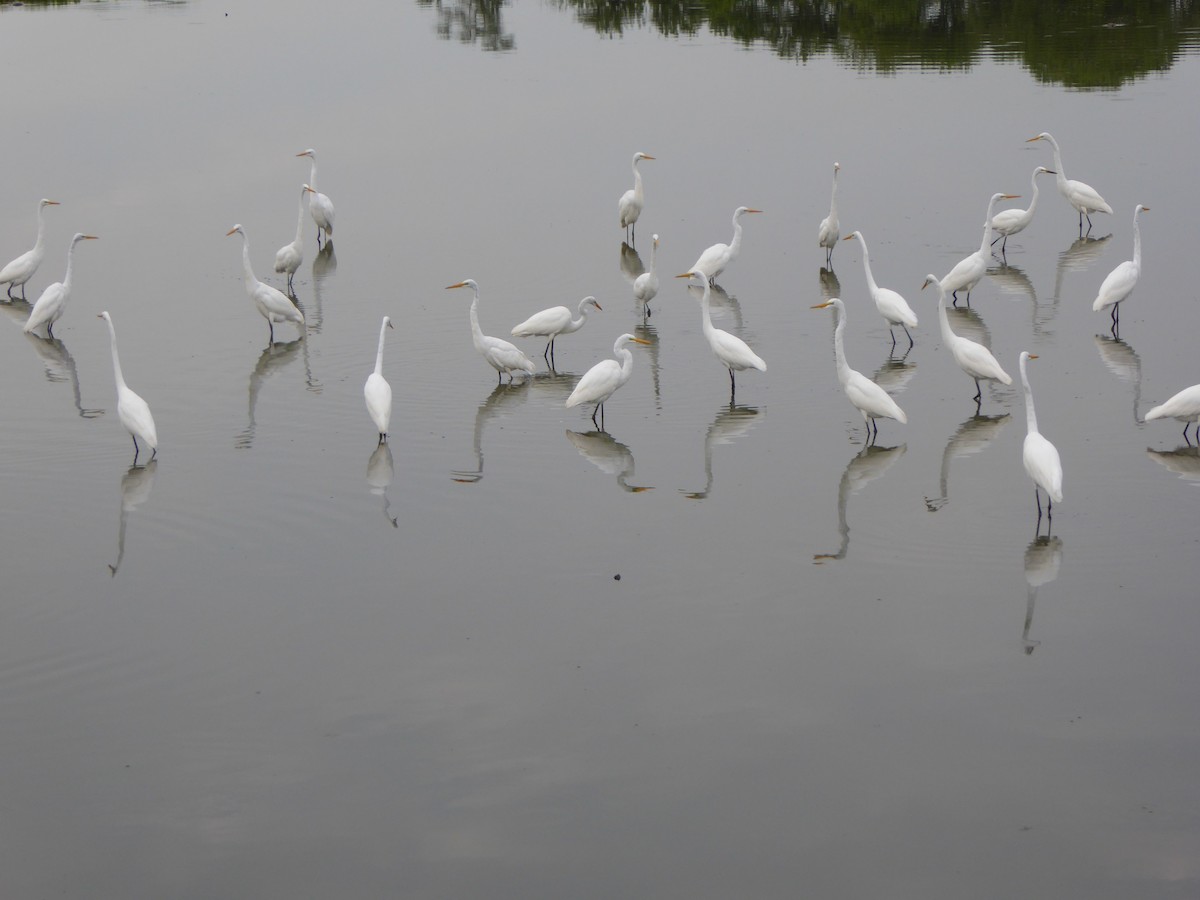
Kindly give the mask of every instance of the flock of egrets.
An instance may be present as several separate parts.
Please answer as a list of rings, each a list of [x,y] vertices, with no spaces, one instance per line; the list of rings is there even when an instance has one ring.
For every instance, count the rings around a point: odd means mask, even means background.
[[[1092,213],[1113,211],[1093,187],[1065,177],[1060,148],[1049,132],[1028,139],[1051,144],[1056,168],[1036,167],[1031,177],[1032,197],[1028,208],[995,211],[996,203],[1019,196],[996,192],[989,201],[979,250],[962,259],[942,279],[928,274],[922,287],[935,286],[941,337],[959,367],[975,381],[977,403],[982,399],[980,380],[1013,381],[987,347],[953,332],[946,310],[947,293],[957,306],[959,291],[969,295],[985,274],[996,242],[1004,255],[1008,238],[1030,225],[1038,202],[1038,175],[1055,174],[1058,191],[1078,213],[1080,232]],[[736,372],[748,369],[766,371],[766,363],[740,338],[712,325],[710,289],[739,254],[743,237],[742,216],[761,211],[743,206],[734,211],[732,241],[709,246],[680,278],[688,278],[701,289],[702,332],[714,355],[730,374],[731,399],[736,388]],[[883,388],[848,365],[843,347],[847,313],[841,298],[833,298],[812,308],[831,308],[835,315],[834,346],[837,376],[848,399],[863,417],[869,442],[878,434],[878,418],[907,422],[907,415]],[[918,318],[902,295],[875,283],[866,238],[859,230],[841,237],[837,206],[839,164],[835,163],[829,215],[818,226],[818,245],[825,250],[827,266],[839,241],[859,240],[868,291],[896,343],[894,326],[901,326],[911,346]],[[1028,429],[1023,451],[1024,466],[1035,483],[1039,518],[1042,514],[1039,489],[1047,494],[1049,510],[1062,499],[1062,466],[1056,447],[1039,432],[1026,367],[1033,354],[1021,352],[1018,363],[1025,396]],[[605,359],[583,374],[564,405],[591,405],[593,423],[603,431],[604,404],[632,375],[632,356],[627,343],[648,343],[626,332],[614,342],[614,359]],[[310,180],[301,187],[295,240],[277,250],[274,272],[287,276],[288,290],[304,256],[305,208],[318,227],[318,246],[334,233],[333,203],[316,189],[317,163],[314,149],[296,154],[311,159]],[[109,312],[101,312],[110,333],[119,420],[133,438],[135,465],[143,443],[157,454],[157,433],[149,405],[125,383],[119,361],[115,328]],[[448,287],[472,289],[470,320],[475,349],[501,377],[532,376],[537,368],[530,357],[511,342],[484,334],[479,323],[479,286],[469,278]],[[304,333],[305,318],[293,297],[257,279],[251,265],[248,239],[242,225],[235,225],[226,235],[241,234],[245,290],[258,311],[267,321],[272,343],[275,323],[294,322]],[[564,305],[542,310],[513,328],[512,336],[545,338],[544,360],[553,367],[556,338],[582,329],[590,310],[602,308],[594,296],[583,298],[574,312]],[[1119,309],[1137,285],[1141,263],[1139,215],[1150,208],[1139,203],[1133,212],[1134,252],[1105,278],[1093,303],[1093,310],[1110,309],[1114,335],[1119,326]],[[65,278],[47,287],[34,304],[24,329],[29,334],[44,327],[50,337],[70,298],[75,248],[93,235],[75,234],[70,242]],[[391,319],[383,317],[374,366],[364,385],[364,401],[382,443],[388,439],[393,393],[382,373],[384,346]],[[58,203],[44,198],[38,205],[38,231],[35,246],[0,269],[0,281],[12,299],[14,287],[24,290],[44,259],[45,208]],[[1189,424],[1200,422],[1200,383],[1182,391],[1147,413],[1145,419],[1174,418],[1184,422],[1185,441]],[[646,202],[639,162],[655,158],[640,151],[632,159],[634,186],[618,200],[619,224],[630,238]],[[634,280],[633,296],[646,307],[658,293],[657,259],[658,235],[654,235],[650,269]]]

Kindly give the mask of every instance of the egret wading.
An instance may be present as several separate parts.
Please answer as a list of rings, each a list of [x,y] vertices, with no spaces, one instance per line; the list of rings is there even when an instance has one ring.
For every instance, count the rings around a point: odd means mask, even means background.
[[[305,329],[305,317],[289,297],[277,289],[258,280],[255,276],[251,264],[247,236],[241,224],[236,224],[225,235],[230,236],[236,233],[241,234],[243,241],[243,257],[244,281],[246,292],[258,311],[268,322],[270,343],[274,344],[273,323],[278,322],[291,321],[299,327],[302,337]]]
[[[731,404],[736,390],[735,372],[750,368],[765,372],[768,365],[742,339],[723,330],[714,327],[711,318],[711,288],[709,280],[705,272],[694,268],[688,272],[675,276],[679,278],[690,278],[703,288],[702,307],[702,331],[713,353],[728,370],[731,384]]]
[[[640,216],[644,205],[644,194],[642,178],[637,164],[642,160],[652,160],[656,158],[640,151],[634,154],[632,158],[632,168],[634,179],[634,187],[623,194],[618,205],[620,227],[626,230],[626,235],[632,242],[636,242],[636,223]]]
[[[991,254],[993,210],[997,201],[1004,199],[1018,199],[1019,195],[996,193],[990,199],[987,210],[980,249],[961,260],[941,280],[947,293],[951,293],[955,306],[957,302],[957,292],[963,289],[967,291],[966,300],[969,306],[971,291],[986,273]]]
[[[474,347],[487,363],[498,372],[498,384],[503,374],[507,373],[511,382],[515,373],[519,372],[532,376],[536,368],[532,360],[518,348],[509,342],[495,337],[484,335],[479,324],[478,312],[479,300],[479,285],[472,279],[467,279],[446,287],[447,290],[468,287],[473,291],[473,298],[470,310],[470,318]]]
[[[837,188],[838,184],[837,177],[840,170],[840,164],[835,161],[830,209],[828,216],[820,223],[818,231],[819,246],[826,250],[826,266],[832,269],[832,253],[838,242],[840,233],[837,209]]]
[[[21,299],[25,301],[25,285],[37,271],[45,255],[44,238],[45,231],[44,210],[47,206],[60,205],[58,201],[43,199],[39,202],[37,218],[38,222],[36,241],[32,249],[19,256],[0,269],[0,285],[7,284],[7,296],[12,300],[12,288],[21,286]]]
[[[888,323],[894,349],[896,342],[892,326],[899,324],[903,327],[910,344],[910,349],[914,344],[912,336],[908,328],[918,326],[918,318],[903,296],[891,289],[877,287],[870,264],[867,243],[860,231],[855,231],[842,240],[858,239],[862,248],[864,269],[869,291],[878,311]]]
[[[741,217],[746,214],[762,213],[762,210],[742,206],[735,210],[732,219],[734,234],[729,244],[717,243],[707,248],[694,263],[689,272],[696,271],[702,273],[710,284],[715,283],[715,279],[736,259],[740,252],[742,240],[742,230]]]
[[[1089,234],[1092,227],[1090,212],[1112,213],[1112,208],[1093,187],[1083,182],[1072,180],[1066,178],[1058,143],[1050,133],[1044,132],[1027,140],[1027,143],[1041,140],[1050,144],[1053,150],[1057,188],[1059,192],[1079,214],[1079,234],[1083,234],[1082,221],[1087,217]]]
[[[1038,492],[1039,488],[1046,493],[1048,499],[1046,515],[1051,520],[1053,502],[1061,502],[1063,498],[1062,486],[1063,470],[1059,454],[1054,445],[1039,432],[1034,406],[1032,391],[1027,376],[1027,361],[1039,357],[1022,350],[1019,359],[1019,369],[1025,396],[1027,419],[1027,433],[1023,446],[1023,461],[1025,469],[1035,484],[1035,499],[1037,503],[1039,526],[1042,516],[1041,500]]]
[[[117,391],[117,408],[119,421],[132,437],[135,449],[134,463],[136,464],[140,450],[138,439],[151,448],[152,452],[151,459],[156,457],[158,440],[155,423],[149,407],[144,399],[128,387],[124,379],[118,355],[117,340],[114,326],[110,314],[105,310],[97,316],[106,321],[110,333],[112,360]]]
[[[96,236],[76,233],[72,239],[68,252],[66,273],[62,282],[56,282],[46,287],[32,308],[29,318],[23,328],[24,333],[31,333],[44,324],[49,337],[53,338],[53,325],[63,315],[72,290],[74,253],[76,247],[81,241],[98,239]]]
[[[1133,218],[1134,247],[1132,260],[1122,262],[1106,276],[1093,303],[1093,311],[1100,311],[1111,305],[1112,328],[1114,335],[1119,327],[1119,308],[1121,303],[1130,297],[1140,277],[1141,259],[1141,246],[1139,220],[1140,212],[1149,211],[1149,207],[1140,204],[1135,207]]]
[[[309,184],[313,195],[310,199],[310,213],[318,228],[318,246],[321,246],[323,234],[327,241],[332,238],[335,213],[333,205],[329,197],[317,191],[317,160],[315,150],[310,148],[295,155],[299,157],[309,157],[311,161]]]
[[[536,313],[512,329],[511,335],[521,337],[532,337],[536,336],[549,338],[543,355],[548,364],[553,367],[555,343],[557,336],[577,332],[586,322],[589,309],[603,310],[594,296],[588,296],[579,301],[577,317],[567,306],[559,306],[546,309]]]
[[[382,374],[383,355],[387,330],[393,327],[389,317],[384,315],[380,329],[377,353],[374,370],[368,377],[364,385],[364,397],[367,410],[378,431],[380,444],[387,440],[392,406],[392,389]]]
[[[651,343],[627,333],[618,337],[613,348],[614,359],[603,360],[589,369],[580,380],[566,401],[565,406],[570,408],[583,404],[594,404],[592,421],[600,431],[604,431],[604,406],[606,401],[622,386],[628,381],[632,373],[632,353],[625,345],[630,342],[646,345]],[[601,416],[597,423],[597,412]]]
[[[945,303],[946,291],[941,282],[933,275],[928,274],[922,286],[922,290],[931,283],[938,289],[938,312],[943,342],[949,349],[956,363],[975,383],[977,391],[973,398],[977,403],[977,413],[981,400],[981,392],[980,379],[995,380],[1009,386],[1013,380],[1002,368],[992,353],[983,345],[954,333],[950,326]]]

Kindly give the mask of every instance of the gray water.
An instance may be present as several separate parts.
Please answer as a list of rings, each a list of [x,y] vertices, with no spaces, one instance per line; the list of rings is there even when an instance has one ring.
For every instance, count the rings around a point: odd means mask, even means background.
[[[0,78],[5,87],[0,264],[32,246],[37,199],[47,196],[47,257],[27,296],[62,278],[71,234],[97,234],[77,249],[73,298],[51,342],[21,334],[28,304],[0,304],[0,544],[4,569],[0,637],[0,856],[6,897],[1194,897],[1200,887],[1197,546],[1200,461],[1174,422],[1140,422],[1149,407],[1200,379],[1196,358],[1197,56],[1193,22],[1150,64],[1104,59],[1119,84],[1078,84],[1010,43],[952,58],[830,42],[802,55],[700,24],[674,32],[647,20],[599,27],[568,6],[193,2],[0,6]],[[1020,386],[985,385],[980,411],[937,332],[936,298],[920,284],[977,248],[986,200],[996,190],[1028,196],[1031,169],[1053,162],[1041,130],[1060,139],[1067,176],[1094,184],[1116,209],[1080,241],[1075,215],[1043,176],[1037,216],[953,319],[959,332],[988,342],[1011,375],[1026,349],[1041,428],[1062,453],[1066,489],[1046,537],[1020,457],[1026,422]],[[259,278],[275,283],[273,252],[292,239],[311,146],[338,214],[332,252],[319,256],[311,221],[295,286],[308,326],[277,325],[275,346],[241,285],[240,222]],[[471,347],[467,292],[443,289],[469,276],[480,283],[483,330],[501,337],[533,311],[595,294],[605,309],[557,344],[557,375],[547,374],[539,340],[518,341],[539,364],[533,381],[501,385]],[[742,335],[769,364],[739,376],[736,396],[701,335],[699,303],[674,276],[730,231],[737,205],[760,207],[714,301],[717,325]],[[903,359],[868,297],[857,243],[838,244],[830,274],[815,240],[837,160],[841,233],[865,232],[877,281],[904,294],[922,319]],[[848,361],[895,392],[909,423],[881,420],[873,447],[835,379],[830,312],[809,307],[837,294],[848,304]],[[587,410],[562,407],[574,383],[627,330],[646,340],[598,435]],[[132,444],[118,421],[104,309],[116,324],[126,379],[152,406],[161,442],[155,462],[131,470]],[[1115,337],[1090,302],[1105,274],[1132,254],[1131,212],[1142,202],[1143,276]],[[393,318],[383,365],[395,395],[391,442],[380,450],[361,398],[383,314]],[[632,256],[615,217],[638,149],[647,197]],[[662,286],[647,318],[630,289],[657,232]]]

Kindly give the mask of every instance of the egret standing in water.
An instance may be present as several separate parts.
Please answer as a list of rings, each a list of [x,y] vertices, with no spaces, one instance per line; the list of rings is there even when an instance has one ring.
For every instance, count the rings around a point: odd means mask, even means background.
[[[638,163],[642,160],[652,160],[656,158],[640,151],[634,154],[632,160],[632,167],[634,178],[634,187],[623,194],[619,201],[619,219],[620,225],[626,232],[627,237],[634,241],[636,240],[636,222],[640,216],[644,205],[644,195],[642,178],[638,168]]]
[[[1133,259],[1122,262],[1106,276],[1093,303],[1093,311],[1099,311],[1107,307],[1112,306],[1111,316],[1114,335],[1119,325],[1119,304],[1130,297],[1140,276],[1141,258],[1141,249],[1139,219],[1139,214],[1144,211],[1149,211],[1149,207],[1140,204],[1135,207],[1133,218],[1134,246]]]
[[[1026,143],[1043,140],[1052,146],[1055,166],[1056,184],[1059,192],[1079,214],[1079,233],[1083,233],[1082,222],[1086,215],[1090,231],[1093,225],[1089,215],[1092,211],[1112,214],[1112,208],[1093,187],[1083,182],[1066,179],[1058,143],[1051,134],[1044,132],[1027,140]]]
[[[902,423],[907,423],[907,416],[894,400],[878,385],[860,372],[849,367],[844,350],[844,333],[847,316],[843,302],[838,298],[833,298],[827,302],[810,307],[814,309],[833,308],[837,319],[834,336],[835,358],[838,378],[847,397],[862,416],[867,429],[867,440],[872,440],[872,425],[874,429],[874,437],[878,434],[877,417],[892,418]]]
[[[508,374],[511,383],[515,372],[520,372],[532,376],[535,370],[534,362],[518,348],[511,343],[495,337],[484,335],[479,324],[478,312],[479,300],[479,289],[477,283],[471,278],[446,287],[446,289],[471,288],[474,295],[470,310],[470,319],[474,346],[477,351],[498,373],[498,384],[504,372]]]
[[[541,336],[549,339],[544,352],[544,357],[549,365],[553,366],[555,340],[557,336],[576,332],[586,323],[589,307],[602,312],[602,308],[594,296],[589,296],[582,299],[578,305],[578,316],[573,316],[569,308],[562,306],[553,307],[540,311],[512,329],[511,335],[521,337]]]
[[[241,224],[236,224],[225,235],[241,234],[243,241],[244,284],[248,295],[261,315],[268,321],[270,339],[270,343],[274,344],[273,327],[274,322],[291,321],[298,325],[303,336],[305,324],[304,316],[291,299],[277,289],[258,280],[255,276],[251,266],[248,245],[248,238]]]
[[[367,410],[379,433],[379,442],[382,443],[387,440],[392,406],[392,389],[382,374],[383,355],[387,328],[393,327],[389,317],[384,315],[380,330],[376,360],[374,370],[368,377],[364,386],[364,396]]]
[[[973,398],[977,401],[977,408],[981,401],[980,379],[997,380],[1008,386],[1013,380],[1002,368],[989,349],[983,345],[954,333],[950,326],[945,303],[946,292],[942,283],[933,275],[928,274],[922,286],[922,290],[931,283],[936,286],[939,294],[938,311],[942,337],[959,367],[975,381],[977,391]]]
[[[832,253],[838,242],[840,233],[837,209],[837,177],[840,170],[840,164],[835,161],[831,201],[829,215],[820,223],[818,232],[819,246],[826,250],[826,266],[832,268]]]
[[[633,284],[633,292],[636,300],[644,304],[646,315],[650,315],[649,303],[657,294],[659,287],[659,281],[656,270],[656,259],[659,242],[659,235],[654,233],[651,254],[650,269],[638,275]]]
[[[1188,437],[1188,426],[1192,423],[1200,423],[1200,383],[1182,390],[1162,404],[1152,408],[1145,416],[1146,421],[1155,420],[1161,418],[1173,418],[1184,423],[1183,435],[1186,442],[1190,445],[1191,441]],[[1200,444],[1200,424],[1197,424],[1197,443]]]
[[[1063,498],[1062,486],[1063,472],[1059,454],[1055,446],[1038,431],[1033,397],[1027,376],[1027,360],[1039,358],[1023,350],[1019,357],[1019,369],[1024,390],[1027,418],[1027,433],[1023,447],[1023,461],[1025,469],[1035,484],[1035,498],[1037,502],[1039,526],[1042,516],[1042,511],[1038,487],[1048,496],[1047,517],[1052,520],[1052,502],[1061,502]]]
[[[293,277],[303,260],[303,228],[305,216],[304,202],[306,194],[314,192],[311,187],[305,183],[300,191],[298,219],[295,239],[278,250],[275,258],[274,271],[278,273],[287,273],[289,291],[293,291]]]
[[[983,237],[979,250],[966,257],[956,264],[950,272],[941,279],[946,291],[952,295],[956,306],[957,300],[957,291],[965,288],[967,292],[966,300],[969,306],[970,292],[986,273],[988,260],[991,258],[990,249],[992,242],[993,220],[993,210],[996,202],[1002,199],[1018,199],[1019,195],[996,193],[990,199],[983,229]]]
[[[731,403],[736,389],[734,372],[750,368],[765,372],[768,365],[742,339],[723,330],[714,327],[711,318],[711,288],[709,280],[704,271],[694,268],[688,272],[675,276],[679,278],[691,278],[703,288],[702,305],[702,331],[716,357],[728,369],[731,383]]]
[[[895,324],[899,324],[903,327],[912,347],[914,343],[908,328],[918,326],[918,318],[902,295],[893,290],[877,287],[870,265],[868,248],[864,237],[860,231],[855,231],[842,240],[858,239],[862,247],[864,268],[869,292],[879,312],[889,324],[889,332],[892,337],[892,346],[895,347],[896,341],[892,329]]]
[[[318,228],[318,245],[320,248],[323,232],[326,240],[331,239],[335,214],[332,202],[328,196],[317,191],[317,162],[315,150],[311,148],[295,155],[299,157],[309,157],[311,161],[309,184],[313,195],[310,199],[310,213]]]
[[[78,233],[73,236],[68,252],[67,268],[63,281],[51,284],[44,290],[34,305],[23,329],[24,333],[31,333],[44,324],[47,328],[47,334],[53,339],[52,326],[63,314],[72,289],[73,261],[76,245],[83,240],[99,239],[95,236]]]
[[[7,284],[8,298],[13,299],[12,294],[13,287],[21,286],[21,300],[25,299],[25,285],[34,276],[45,255],[44,240],[44,208],[50,205],[60,205],[58,201],[42,199],[38,207],[38,224],[37,235],[34,247],[16,258],[0,269],[0,285]]]
[[[991,220],[993,231],[997,236],[991,241],[992,246],[1003,238],[1001,250],[1002,255],[1005,251],[1007,238],[1022,231],[1031,223],[1034,216],[1039,194],[1037,176],[1042,173],[1057,174],[1053,171],[1043,166],[1039,166],[1033,170],[1031,178],[1032,194],[1031,203],[1027,209],[1008,209],[1000,211],[993,216]]]
[[[742,206],[735,210],[732,220],[734,233],[730,244],[718,243],[707,248],[692,266],[688,274],[694,271],[702,273],[710,284],[715,283],[715,279],[730,265],[740,252],[742,240],[742,228],[741,219],[744,214],[762,213],[762,210]]]
[[[629,342],[647,345],[651,343],[627,333],[621,335],[614,344],[613,353],[616,358],[600,361],[586,372],[565,402],[567,408],[589,403],[595,404],[591,420],[600,431],[604,431],[604,404],[615,392],[628,381],[632,373],[632,352],[624,346]],[[598,412],[601,420],[595,420]]]
[[[121,366],[119,360],[115,330],[110,314],[105,310],[98,316],[106,321],[110,334],[112,358],[117,394],[117,409],[120,422],[132,437],[135,448],[134,464],[136,464],[140,450],[138,442],[139,438],[152,449],[151,460],[156,457],[158,439],[154,420],[149,407],[144,399],[128,387],[123,377]]]

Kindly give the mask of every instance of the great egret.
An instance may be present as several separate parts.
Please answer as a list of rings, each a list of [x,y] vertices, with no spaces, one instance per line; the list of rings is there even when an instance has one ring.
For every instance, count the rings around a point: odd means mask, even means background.
[[[1182,390],[1163,403],[1151,409],[1145,416],[1146,421],[1162,418],[1173,418],[1184,423],[1183,435],[1187,444],[1191,443],[1187,433],[1189,423],[1200,423],[1200,383]],[[1197,424],[1197,443],[1200,444],[1200,424]]]
[[[705,272],[695,268],[675,277],[680,278],[692,278],[703,289],[702,304],[702,331],[716,357],[728,369],[731,383],[731,402],[736,389],[734,372],[750,368],[765,372],[768,366],[743,340],[723,330],[714,327],[711,318],[711,289],[710,282]]]
[[[383,355],[387,328],[393,327],[389,316],[384,316],[382,321],[374,370],[368,377],[364,386],[364,396],[367,410],[378,431],[380,444],[387,439],[392,406],[392,389],[382,374]]]
[[[654,233],[651,254],[651,261],[649,271],[644,272],[635,279],[633,286],[633,292],[636,300],[644,304],[648,316],[649,314],[649,303],[657,294],[659,287],[659,281],[656,270],[656,259],[659,242],[659,236]]]
[[[835,161],[830,209],[829,214],[820,224],[818,232],[819,246],[826,249],[826,265],[831,268],[832,253],[838,242],[840,233],[837,209],[837,177],[840,170],[840,164]]]
[[[84,240],[99,239],[95,236],[76,233],[73,237],[69,247],[66,273],[62,282],[56,282],[46,287],[32,308],[29,318],[23,328],[24,333],[30,333],[46,324],[48,336],[53,337],[52,325],[63,315],[72,287],[73,261],[76,244]]]
[[[734,234],[730,244],[718,243],[711,246],[704,251],[688,272],[697,271],[702,273],[710,283],[714,283],[716,278],[730,265],[740,252],[742,237],[741,217],[748,213],[761,213],[762,210],[742,206],[735,210],[732,220]]]
[[[1063,472],[1059,454],[1055,446],[1038,431],[1033,397],[1027,376],[1027,361],[1039,357],[1022,350],[1019,359],[1019,368],[1025,396],[1027,419],[1027,433],[1023,447],[1023,461],[1025,469],[1035,484],[1035,498],[1037,502],[1039,525],[1042,517],[1042,512],[1038,487],[1042,489],[1048,496],[1047,515],[1052,520],[1052,505],[1054,501],[1061,502],[1063,498],[1062,486]]]
[[[644,204],[644,195],[642,178],[638,168],[638,163],[642,160],[652,160],[656,158],[640,151],[634,154],[632,158],[632,167],[634,178],[634,187],[623,194],[619,201],[619,219],[620,225],[632,239],[636,240],[636,229],[635,224],[641,214]]]
[[[298,325],[303,335],[305,324],[304,315],[287,296],[277,289],[258,280],[251,267],[247,236],[241,224],[236,224],[225,235],[241,234],[243,241],[244,284],[248,295],[262,316],[268,321],[270,338],[270,342],[274,343],[273,322],[291,321]]]
[[[918,318],[903,296],[894,290],[877,287],[870,265],[868,248],[864,237],[860,231],[855,231],[842,240],[858,239],[862,247],[864,269],[869,292],[879,312],[889,324],[889,331],[892,336],[892,346],[895,347],[896,341],[892,330],[894,325],[899,324],[903,327],[912,347],[914,342],[908,328],[918,326]]]
[[[969,305],[970,292],[986,273],[988,261],[991,257],[993,210],[997,201],[1004,199],[1018,199],[1019,195],[996,193],[991,198],[988,204],[980,249],[959,261],[948,274],[941,279],[946,291],[952,295],[956,306],[957,300],[957,291],[965,288],[967,292],[966,300]]]
[[[472,289],[474,296],[470,309],[470,319],[475,350],[498,372],[498,383],[506,372],[511,383],[515,372],[523,372],[532,376],[535,370],[535,366],[532,360],[518,348],[511,343],[495,337],[484,335],[480,327],[478,318],[479,290],[477,284],[472,278],[447,286],[446,290],[467,287]]]
[[[938,289],[938,312],[942,337],[959,367],[975,381],[977,392],[973,399],[981,404],[981,394],[980,379],[997,380],[1008,386],[1012,383],[1012,379],[1002,368],[992,353],[983,345],[954,333],[950,326],[945,303],[946,292],[942,283],[933,275],[928,274],[922,286],[922,290],[931,283]]]
[[[322,231],[328,241],[332,236],[335,213],[332,202],[328,196],[317,191],[317,162],[315,150],[311,148],[295,155],[299,157],[309,157],[311,161],[309,184],[314,195],[310,199],[310,213],[318,228],[318,246],[321,247]]]
[[[992,240],[991,245],[1003,239],[1001,250],[1003,255],[1008,237],[1023,230],[1031,223],[1034,216],[1039,194],[1037,176],[1043,173],[1058,174],[1054,171],[1041,165],[1034,169],[1031,177],[1032,197],[1028,209],[1006,209],[995,214],[991,221],[993,231],[997,236]]]
[[[1082,218],[1087,217],[1090,231],[1092,224],[1090,217],[1092,211],[1112,214],[1112,209],[1094,188],[1082,182],[1066,179],[1059,146],[1051,134],[1044,132],[1025,141],[1027,142],[1043,140],[1049,143],[1053,150],[1057,188],[1059,192],[1079,214],[1079,230],[1082,234]]]
[[[274,272],[287,274],[289,290],[293,290],[293,277],[303,261],[303,227],[305,216],[304,202],[306,193],[314,193],[311,187],[305,183],[301,189],[299,203],[298,219],[295,239],[278,250],[275,259]]]
[[[630,333],[620,335],[614,344],[613,353],[616,358],[601,361],[588,370],[580,380],[566,401],[564,406],[571,408],[581,404],[591,403],[595,405],[592,415],[593,424],[603,432],[603,420],[604,404],[616,391],[628,381],[632,373],[632,353],[624,346],[629,342],[646,345],[650,342],[637,338]],[[597,411],[600,415],[600,421],[596,422]]]
[[[53,205],[60,205],[58,201],[43,199],[39,201],[37,237],[33,248],[10,262],[0,270],[0,284],[7,284],[7,296],[12,299],[12,288],[18,286],[22,288],[21,299],[25,299],[25,285],[37,271],[44,257],[44,234],[45,230],[43,213],[46,206]]]
[[[587,296],[578,303],[578,317],[574,316],[568,307],[560,306],[544,309],[513,328],[511,332],[512,336],[525,337],[541,336],[549,338],[543,355],[548,364],[552,364],[556,336],[577,332],[586,323],[589,307],[602,312],[602,308],[594,296]]]
[[[1093,303],[1093,311],[1099,311],[1112,305],[1111,317],[1114,331],[1119,325],[1119,304],[1130,296],[1136,285],[1140,275],[1141,259],[1141,250],[1139,214],[1144,211],[1148,211],[1149,207],[1140,204],[1135,207],[1133,218],[1134,246],[1133,259],[1122,262],[1106,276]]]
[[[152,449],[152,461],[156,456],[158,439],[154,420],[149,407],[144,399],[128,387],[123,377],[121,366],[119,360],[115,330],[110,314],[106,310],[97,316],[106,321],[110,333],[113,368],[117,392],[117,411],[120,422],[132,437],[135,448],[134,464],[140,451],[138,437]]]
[[[860,412],[866,425],[868,441],[872,436],[872,425],[876,436],[878,431],[876,419],[880,417],[892,418],[902,423],[907,423],[907,416],[895,401],[880,387],[860,372],[849,367],[844,352],[844,332],[847,318],[844,303],[837,297],[811,308],[815,309],[833,308],[837,319],[834,336],[836,368],[839,380],[848,399]]]

